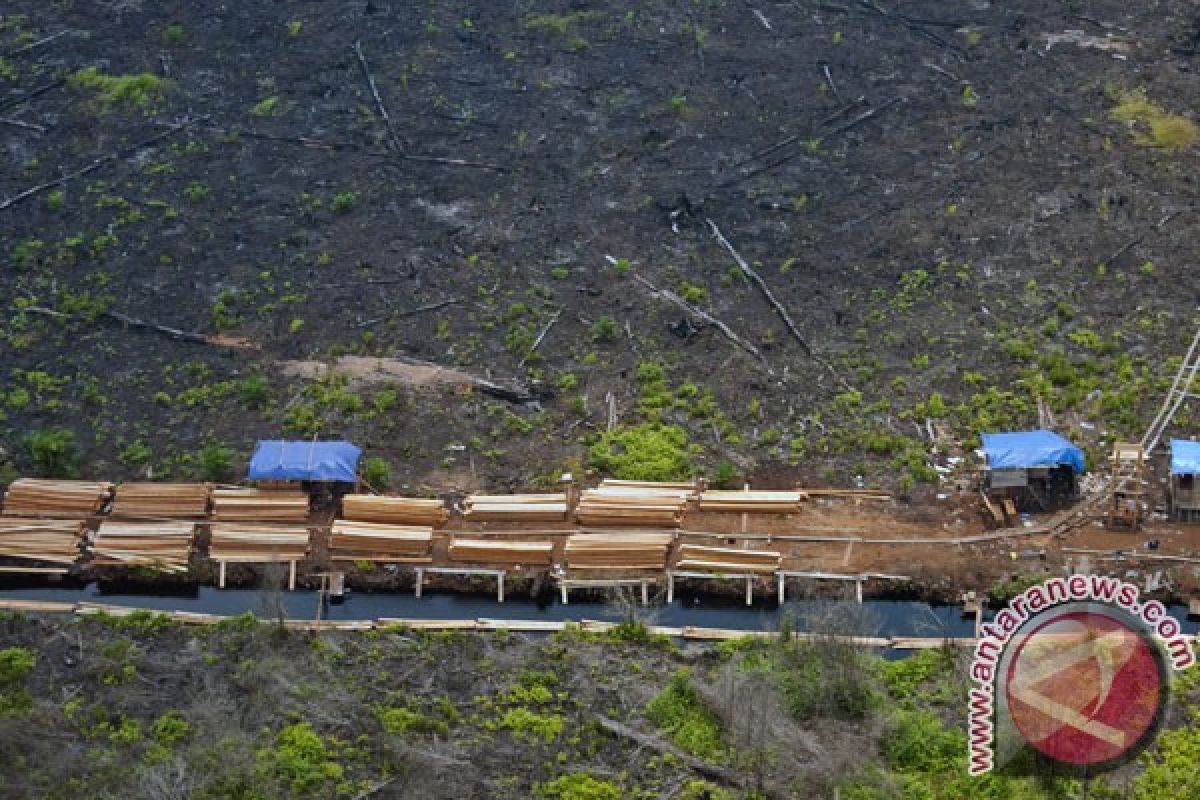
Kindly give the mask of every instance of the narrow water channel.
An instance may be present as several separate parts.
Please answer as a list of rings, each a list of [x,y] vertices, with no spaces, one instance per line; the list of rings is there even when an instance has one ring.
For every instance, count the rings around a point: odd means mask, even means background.
[[[760,597],[749,608],[738,598],[678,591],[674,603],[646,608],[647,623],[669,626],[692,626],[752,631],[777,630],[786,616],[793,628],[869,636],[965,637],[974,635],[974,619],[963,617],[959,606],[934,606],[921,602],[893,600],[868,600],[862,604],[800,599],[780,607],[774,600]],[[571,602],[564,606],[553,593],[546,596],[544,603],[517,596],[498,604],[493,595],[427,590],[421,599],[408,594],[348,592],[342,603],[327,603],[321,617],[333,620],[369,620],[383,617],[429,619],[496,619],[566,621],[618,619],[620,612],[606,602]],[[221,589],[205,586],[189,587],[177,594],[132,592],[129,588],[114,589],[94,583],[75,588],[47,585],[0,589],[1,598],[69,602],[92,602],[159,610],[234,615],[248,611],[267,616],[276,597],[290,619],[313,619],[317,613],[318,592],[311,590],[286,591],[271,596],[259,589]],[[1185,634],[1200,633],[1200,620],[1188,619],[1186,605],[1169,606],[1170,613],[1182,622]]]

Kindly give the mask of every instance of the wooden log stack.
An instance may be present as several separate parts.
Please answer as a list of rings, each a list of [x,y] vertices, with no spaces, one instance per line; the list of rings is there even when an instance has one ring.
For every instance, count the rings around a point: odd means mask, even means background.
[[[471,495],[465,499],[465,516],[469,519],[484,521],[541,522],[561,522],[566,520],[568,507],[566,494],[517,494],[513,495]]]
[[[455,536],[449,545],[448,554],[451,561],[477,563],[512,565],[549,566],[553,559],[554,543],[549,541],[515,541],[508,539],[475,539]]]
[[[233,521],[240,522],[307,522],[309,510],[309,498],[304,492],[297,490],[272,490],[241,488],[219,488],[212,492],[212,519],[221,522]]]
[[[668,533],[613,532],[576,534],[569,537],[565,549],[566,568],[573,570],[635,570],[646,569],[661,570],[666,567],[669,550],[675,535]]]
[[[193,542],[195,525],[189,522],[130,523],[111,521],[105,521],[99,526],[91,546],[93,565],[108,566],[151,567],[168,572],[185,572],[188,568],[188,560]]]
[[[706,490],[699,496],[698,510],[706,512],[758,513],[781,514],[799,513],[803,497],[800,491],[776,491],[748,490],[734,491]]]
[[[48,562],[71,565],[79,558],[85,523],[80,520],[57,520],[5,517],[0,519],[0,556],[30,561]]]
[[[337,520],[332,527],[330,543],[330,560],[335,561],[356,561],[430,563],[433,532],[430,526],[409,526]]]
[[[107,482],[67,480],[48,480],[23,478],[10,483],[4,499],[3,514],[8,516],[64,518],[84,518],[100,512],[111,495],[112,484]]]
[[[207,517],[212,485],[205,483],[123,483],[116,487],[111,515],[122,517],[145,517],[198,519]]]
[[[347,495],[342,498],[343,508],[342,517],[348,521],[409,525],[418,525],[436,527],[443,525],[450,516],[439,498],[417,498],[370,495]]]
[[[682,545],[679,551],[679,560],[675,566],[678,571],[714,573],[773,573],[781,569],[782,555],[776,551],[710,547],[693,545]]]
[[[614,527],[678,528],[681,524],[687,500],[680,497],[630,494],[626,492],[613,493],[598,489],[584,491],[576,510],[576,519],[582,525],[604,527]]]

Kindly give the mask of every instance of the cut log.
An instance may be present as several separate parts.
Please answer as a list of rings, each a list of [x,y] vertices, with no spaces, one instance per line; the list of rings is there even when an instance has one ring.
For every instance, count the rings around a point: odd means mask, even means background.
[[[72,564],[79,559],[85,524],[82,520],[55,520],[8,517],[1,517],[0,522],[0,556],[38,562],[42,561],[63,564]]]
[[[306,494],[297,490],[272,490],[236,488],[232,489],[217,489],[212,492],[213,519],[219,521],[276,522],[307,522],[309,510],[309,500]]]
[[[173,484],[160,483],[123,483],[116,488],[112,516],[128,517],[207,518],[212,485],[205,483]]]
[[[10,483],[4,499],[3,515],[30,517],[83,518],[100,512],[111,493],[112,484],[107,482],[67,480],[48,480],[23,478]]]
[[[451,561],[511,565],[547,566],[552,563],[554,544],[548,541],[520,541],[455,537],[449,545],[448,552]]]
[[[778,551],[754,550],[746,550],[734,548],[721,548],[692,545],[682,545],[679,550],[679,560],[674,567],[681,571],[720,573],[773,573],[781,569],[782,557]]]
[[[92,565],[107,566],[149,567],[169,572],[185,572],[188,568],[188,561],[194,537],[195,524],[188,522],[129,523],[104,521],[98,529],[91,546]]]
[[[330,542],[330,559],[334,561],[417,562],[427,563],[431,561],[431,553],[433,532],[431,527],[410,526],[337,520],[332,527]]]
[[[469,519],[484,521],[512,521],[516,522],[555,521],[565,521],[567,513],[567,498],[565,494],[519,494],[515,495],[472,495],[467,497],[464,504],[465,516]]]
[[[356,494],[343,497],[343,518],[348,521],[396,524],[439,526],[445,523],[449,517],[443,502],[438,499],[367,495]]]

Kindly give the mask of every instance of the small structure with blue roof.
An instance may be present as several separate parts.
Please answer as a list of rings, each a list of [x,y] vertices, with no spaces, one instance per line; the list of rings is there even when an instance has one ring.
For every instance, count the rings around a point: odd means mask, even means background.
[[[1200,473],[1200,442],[1188,440],[1176,439],[1170,442],[1171,457],[1170,464],[1170,505],[1174,518],[1183,521],[1200,521],[1200,480],[1196,480]]]
[[[249,464],[248,479],[254,481],[287,481],[356,483],[358,463],[362,452],[360,448],[346,441],[300,441],[260,440]]]
[[[986,460],[983,487],[988,497],[1010,501],[1019,509],[1044,511],[1064,507],[1078,497],[1078,476],[1085,472],[1085,459],[1083,451],[1061,435],[1047,430],[982,434],[983,450]]]

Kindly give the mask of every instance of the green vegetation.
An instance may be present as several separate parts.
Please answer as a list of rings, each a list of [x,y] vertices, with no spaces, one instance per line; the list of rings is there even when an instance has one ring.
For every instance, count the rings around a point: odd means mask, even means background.
[[[390,485],[391,479],[390,468],[386,460],[380,457],[370,457],[365,460],[362,468],[363,480],[371,487],[378,490],[386,489]]]
[[[675,673],[669,685],[648,703],[644,712],[646,717],[665,732],[684,751],[703,759],[719,762],[729,760],[729,748],[723,741],[720,720],[703,702],[692,684],[689,671],[682,669]]]
[[[24,448],[33,465],[35,471],[39,477],[56,478],[73,478],[78,476],[80,455],[73,431],[61,428],[34,430],[23,439]]]
[[[167,81],[151,73],[145,73],[122,75],[109,75],[101,72],[93,66],[73,73],[67,80],[68,86],[75,91],[92,93],[100,111],[108,111],[117,106],[127,106],[149,111],[162,104],[169,85]]]
[[[538,785],[535,791],[537,797],[553,800],[622,800],[627,796],[618,784],[611,781],[599,778],[585,772],[580,772],[561,776],[551,781]]]
[[[602,434],[588,449],[589,464],[596,470],[620,479],[669,481],[689,479],[695,472],[694,449],[689,445],[687,433],[678,426],[650,422],[631,427],[622,426]]]
[[[232,466],[234,455],[234,450],[216,443],[210,443],[200,451],[199,458],[201,473],[205,480],[214,481],[229,480],[232,476]]]
[[[277,96],[269,96],[260,101],[253,106],[250,111],[251,115],[258,117],[265,117],[278,116],[282,111],[280,98]]]
[[[33,650],[21,647],[8,647],[0,651],[0,717],[23,715],[31,710],[33,702],[32,696],[25,686],[26,677],[32,670],[38,658]]]
[[[1188,149],[1200,141],[1200,127],[1189,118],[1171,113],[1149,99],[1143,89],[1124,91],[1112,90],[1108,93],[1115,104],[1109,111],[1110,116],[1129,125],[1135,143],[1140,146],[1157,148],[1169,151]]]

